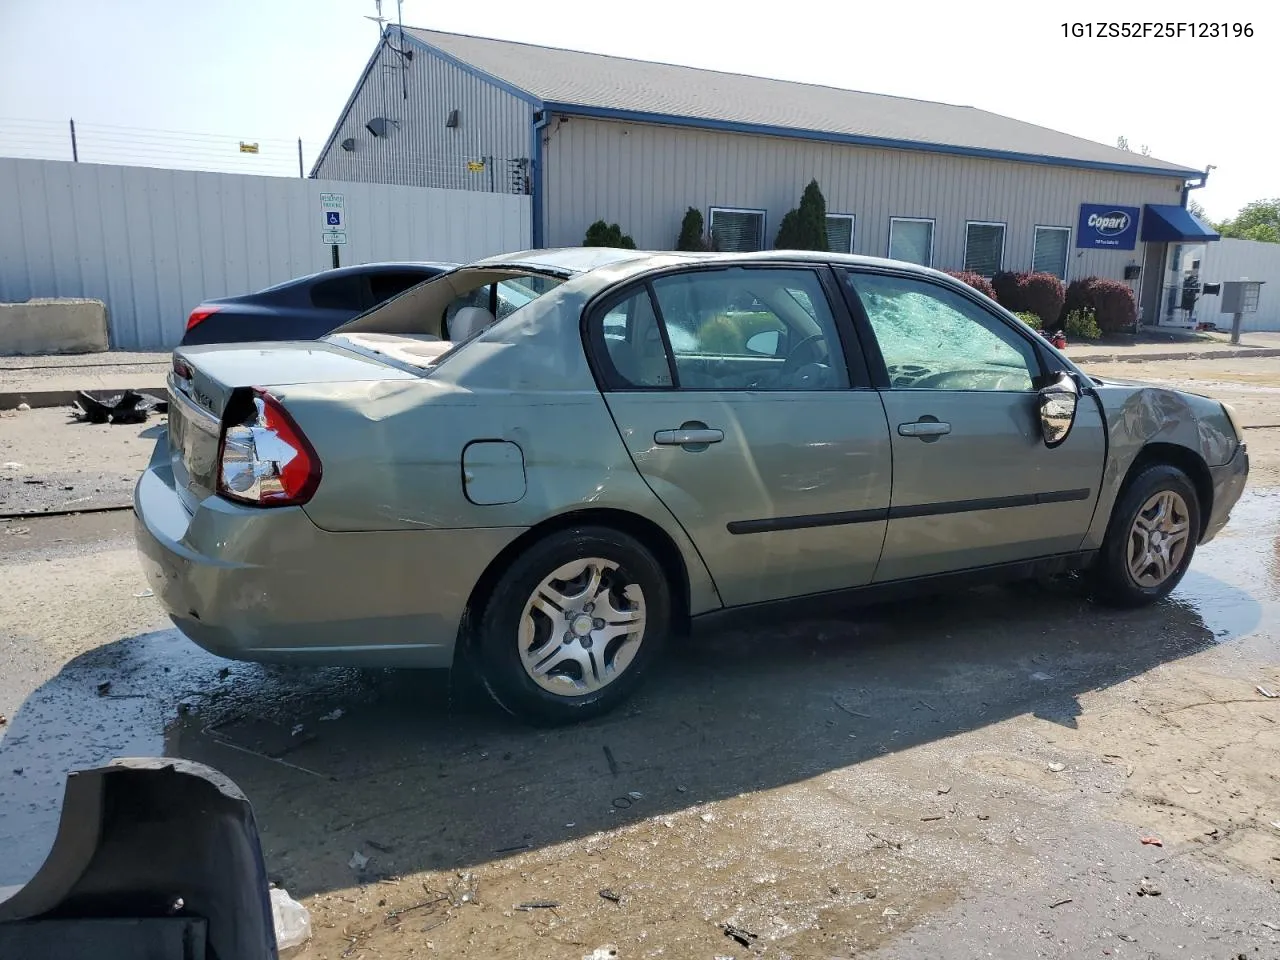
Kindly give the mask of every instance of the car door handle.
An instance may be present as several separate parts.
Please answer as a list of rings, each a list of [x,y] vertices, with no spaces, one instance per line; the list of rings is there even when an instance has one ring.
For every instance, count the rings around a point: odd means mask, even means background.
[[[723,430],[711,428],[681,428],[676,429],[666,429],[655,432],[654,437],[654,443],[661,445],[677,445],[681,446],[707,444],[721,442],[724,437]]]
[[[951,425],[945,422],[920,420],[922,421],[899,424],[897,428],[899,435],[906,437],[915,437],[923,439],[930,439],[949,434],[951,430]]]

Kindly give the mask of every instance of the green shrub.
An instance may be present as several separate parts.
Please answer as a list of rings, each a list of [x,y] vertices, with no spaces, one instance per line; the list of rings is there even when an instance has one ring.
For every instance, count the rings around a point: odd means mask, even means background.
[[[815,178],[806,186],[798,208],[788,212],[782,219],[774,245],[775,249],[827,251],[829,246],[826,224],[826,201]]]
[[[1099,339],[1102,335],[1102,330],[1097,321],[1095,313],[1092,309],[1085,308],[1069,312],[1064,319],[1063,327],[1068,337],[1089,340]]]
[[[676,250],[691,252],[709,251],[714,249],[712,243],[704,234],[704,219],[700,211],[693,207],[689,207],[684,215],[676,245]]]
[[[628,235],[624,235],[618,223],[608,224],[603,220],[598,220],[588,227],[582,246],[587,247],[606,247],[628,249],[636,249],[635,241]]]
[[[980,274],[974,271],[944,271],[949,275],[963,282],[993,300],[997,300],[997,294],[991,282]]]
[[[1043,329],[1043,323],[1038,314],[1028,311],[1017,312],[1017,317],[1028,326],[1038,331]]]
[[[1067,290],[1062,281],[1052,274],[1041,272],[999,272],[991,280],[996,293],[996,299],[1007,309],[1016,313],[1031,312],[1038,315],[1043,329],[1056,329],[1061,318]]]
[[[1100,328],[1103,333],[1114,333],[1131,329],[1136,323],[1137,314],[1135,297],[1128,285],[1122,282],[1093,276],[1074,280],[1067,288],[1063,312],[1063,319],[1072,312],[1088,309],[1092,311]]]

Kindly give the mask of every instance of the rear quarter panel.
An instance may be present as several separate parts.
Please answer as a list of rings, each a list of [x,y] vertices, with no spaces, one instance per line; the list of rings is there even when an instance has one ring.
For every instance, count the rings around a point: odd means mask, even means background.
[[[1234,432],[1219,402],[1210,398],[1142,384],[1105,381],[1094,387],[1103,409],[1108,431],[1108,454],[1097,508],[1083,548],[1090,549],[1101,545],[1113,509],[1130,469],[1145,447],[1153,443],[1164,443],[1183,447],[1196,454],[1211,468],[1228,462],[1235,453],[1237,442]]]

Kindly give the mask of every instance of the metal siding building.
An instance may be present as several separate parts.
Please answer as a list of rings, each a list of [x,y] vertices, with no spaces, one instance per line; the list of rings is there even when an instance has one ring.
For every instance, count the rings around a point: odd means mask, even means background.
[[[816,178],[826,199],[830,225],[851,236],[853,253],[925,259],[934,267],[1024,270],[1047,263],[1065,279],[1094,275],[1130,282],[1145,320],[1168,319],[1186,278],[1178,265],[1203,259],[1195,248],[1217,236],[1193,221],[1158,235],[1160,209],[1182,215],[1190,180],[1203,184],[1206,173],[973,108],[410,28],[389,28],[312,173],[335,178],[521,191],[520,177],[495,186],[474,168],[479,157],[504,157],[529,174],[522,188],[532,194],[532,234],[536,246],[577,246],[595,220],[617,223],[642,248],[671,249],[688,207],[701,211],[717,242],[769,248],[785,213],[795,207],[806,184]],[[1080,230],[1092,209],[1125,212],[1123,242],[1097,229],[1084,239]],[[373,137],[364,125],[376,115],[400,121],[383,137]],[[455,109],[459,126],[446,125]],[[414,53],[408,61],[395,48]]]
[[[313,178],[512,193],[527,192],[512,186],[513,169],[528,173],[533,109],[531,103],[481,78],[422,46],[403,41],[389,30],[371,59],[312,170]],[[375,137],[365,125],[377,117],[391,121],[386,135]],[[484,162],[480,171],[468,167]],[[409,54],[402,60],[401,48]]]

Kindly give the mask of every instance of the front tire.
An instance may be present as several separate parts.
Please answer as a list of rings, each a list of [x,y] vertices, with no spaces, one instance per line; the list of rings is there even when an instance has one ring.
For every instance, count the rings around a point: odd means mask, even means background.
[[[1095,596],[1102,601],[1119,607],[1136,607],[1156,602],[1169,594],[1181,580],[1192,560],[1200,531],[1200,506],[1194,485],[1182,470],[1165,463],[1144,468],[1124,489],[1113,510],[1107,533],[1093,572]]]
[[[477,670],[488,692],[503,709],[523,720],[546,725],[572,723],[603,714],[627,699],[643,680],[667,639],[671,617],[671,590],[660,564],[640,542],[625,533],[604,527],[577,527],[553,533],[524,550],[503,573],[477,616],[472,648]]]

